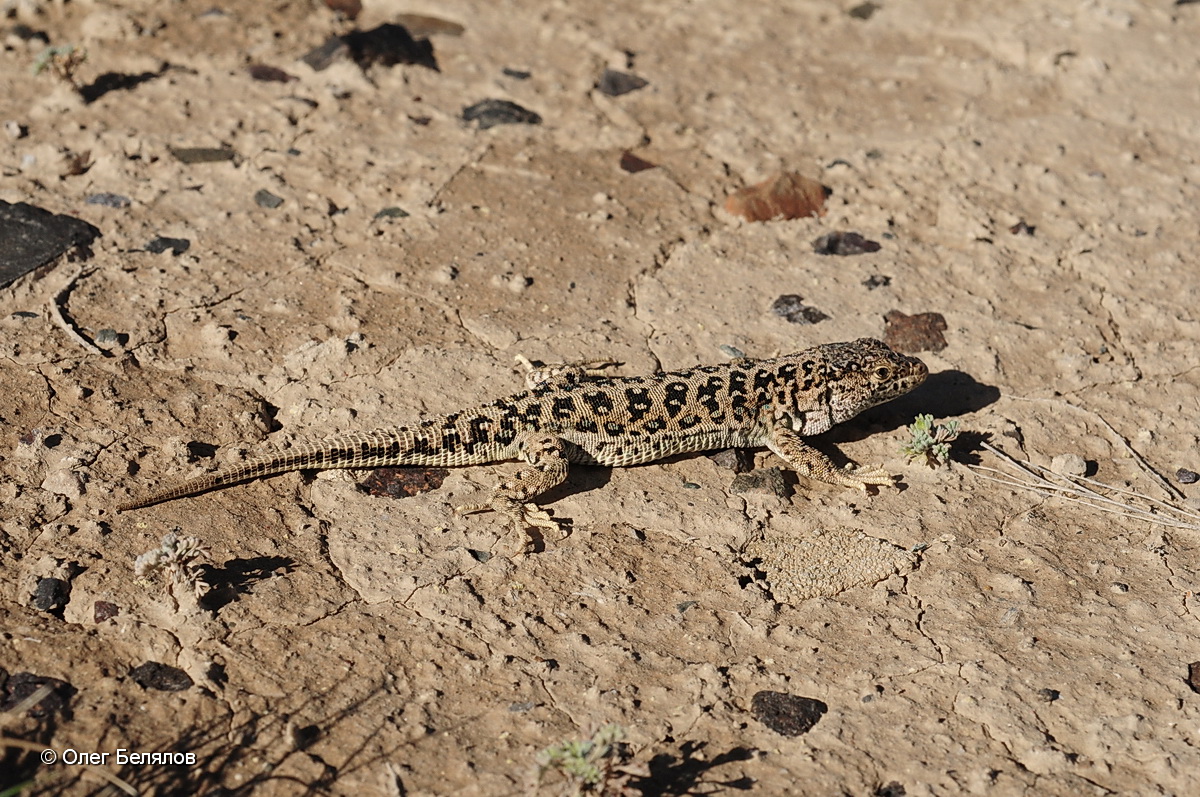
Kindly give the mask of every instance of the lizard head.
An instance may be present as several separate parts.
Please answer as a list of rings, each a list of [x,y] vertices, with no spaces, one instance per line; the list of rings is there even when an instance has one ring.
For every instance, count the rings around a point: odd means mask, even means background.
[[[870,408],[907,393],[922,383],[928,375],[928,369],[920,359],[895,352],[882,342],[874,339],[863,338],[854,341],[821,345],[803,354],[813,356],[810,362],[802,365],[806,372],[813,367],[816,382],[824,382],[820,411],[813,413],[814,406],[802,406],[811,402],[811,391],[816,385],[811,383],[807,392],[798,384],[794,404],[801,411],[791,417],[796,431],[806,434],[818,433],[849,419]]]

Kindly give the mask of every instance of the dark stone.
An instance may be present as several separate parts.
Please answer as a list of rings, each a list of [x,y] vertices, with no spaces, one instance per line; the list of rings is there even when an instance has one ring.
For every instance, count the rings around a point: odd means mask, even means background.
[[[281,206],[284,202],[283,198],[276,195],[265,189],[261,189],[254,194],[255,203],[261,207],[269,209],[275,209]]]
[[[364,70],[373,65],[388,67],[400,64],[411,64],[424,66],[435,71],[440,71],[429,39],[415,39],[406,28],[400,25],[386,23],[367,31],[353,31],[341,37],[349,49],[351,58]]]
[[[803,297],[793,294],[786,294],[778,297],[771,305],[771,311],[791,323],[804,324],[815,324],[828,319],[828,315],[817,309],[803,304]]]
[[[157,662],[149,661],[131,670],[130,675],[136,683],[147,689],[152,689],[160,691],[183,691],[193,686],[193,681],[187,673],[180,669]]]
[[[828,706],[820,700],[771,691],[761,691],[752,696],[751,713],[757,720],[770,729],[784,736],[798,736],[810,731],[828,710]]]
[[[46,264],[77,247],[83,256],[90,256],[90,244],[102,234],[99,229],[84,221],[69,216],[59,215],[26,203],[11,203],[0,201],[0,287],[6,286],[22,275]]]
[[[39,611],[54,612],[64,608],[69,599],[70,593],[70,586],[68,582],[58,578],[46,577],[39,580],[32,598],[31,606]]]
[[[282,69],[264,64],[252,64],[247,67],[247,71],[251,78],[258,81],[269,82],[277,82],[286,83],[298,80],[298,78]]]
[[[865,238],[856,232],[847,232],[835,231],[819,237],[813,243],[813,249],[816,254],[823,255],[850,256],[880,251],[881,247],[879,243]]]
[[[98,624],[115,617],[120,613],[120,606],[110,602],[97,600],[94,604],[94,622]]]
[[[612,97],[620,96],[648,86],[648,81],[635,75],[606,68],[596,84],[596,89],[604,95]]]
[[[464,109],[461,115],[465,122],[477,121],[479,129],[483,130],[502,124],[541,124],[543,118],[538,114],[510,101],[494,99],[486,99]]]
[[[868,20],[877,11],[882,7],[873,2],[864,2],[848,10],[848,15],[852,18],[862,20]]]
[[[123,209],[128,208],[131,204],[131,200],[125,196],[108,192],[102,192],[89,195],[85,198],[85,204],[99,205],[116,209]]]
[[[32,695],[43,686],[49,686],[50,690],[48,694],[26,711],[28,717],[41,718],[60,713],[66,719],[70,719],[69,702],[77,690],[68,682],[49,677],[38,676],[28,672],[20,672],[14,674],[4,682],[3,691],[0,695],[0,713],[8,712]]]
[[[641,158],[628,151],[622,153],[619,163],[621,169],[629,173],[636,173],[651,169],[656,168],[657,164],[652,163]]]
[[[394,468],[387,467],[374,469],[360,485],[370,495],[393,498],[410,497],[439,488],[449,473],[448,469],[438,468]]]
[[[180,255],[187,251],[190,247],[190,240],[181,238],[172,238],[159,236],[148,242],[145,247],[145,251],[155,254],[157,254],[170,250],[173,255]]]
[[[186,147],[182,148],[168,147],[170,154],[182,163],[191,164],[208,163],[230,161],[236,159],[236,152],[229,147]]]

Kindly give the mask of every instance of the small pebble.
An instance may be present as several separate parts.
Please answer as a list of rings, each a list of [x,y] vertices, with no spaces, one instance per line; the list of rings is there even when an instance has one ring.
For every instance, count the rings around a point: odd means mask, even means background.
[[[115,617],[119,615],[120,609],[119,605],[106,601],[97,600],[94,604],[94,622],[98,624]]]
[[[193,686],[193,681],[187,673],[181,669],[153,661],[149,661],[131,670],[130,675],[133,680],[144,688],[162,691],[183,691]]]
[[[385,218],[406,218],[411,215],[401,208],[396,206],[390,206],[382,209],[375,214],[372,220],[377,220]]]
[[[183,148],[167,147],[170,154],[182,163],[189,164],[210,163],[214,162],[229,161],[236,158],[236,152],[229,148],[187,147]]]
[[[1077,454],[1060,454],[1055,456],[1052,460],[1050,468],[1054,473],[1067,476],[1084,476],[1087,471],[1087,462],[1083,457]]]
[[[175,238],[158,236],[148,242],[145,246],[145,251],[155,254],[159,254],[164,252],[170,250],[173,255],[180,255],[187,251],[190,247],[190,240],[181,238]]]
[[[596,85],[596,89],[601,93],[611,97],[620,96],[648,86],[648,81],[635,75],[609,69],[605,69]]]
[[[463,109],[462,114],[463,120],[467,122],[476,121],[480,130],[485,130],[498,125],[507,124],[523,124],[538,125],[542,123],[542,117],[538,114],[510,101],[495,99],[486,99]]]
[[[707,456],[710,460],[720,467],[731,470],[736,474],[745,473],[751,471],[754,465],[754,453],[750,449],[738,448],[731,448],[722,450]]]
[[[299,79],[282,69],[264,64],[252,64],[247,67],[247,71],[251,78],[258,81],[286,83],[296,81]]]
[[[324,71],[342,56],[348,55],[350,51],[348,46],[339,36],[332,36],[322,44],[306,53],[300,60],[315,71]]]
[[[432,35],[461,36],[465,31],[465,27],[458,23],[438,17],[420,14],[408,13],[400,13],[390,17],[395,23],[404,26],[414,38],[424,38]]]
[[[852,18],[862,20],[867,20],[882,7],[873,2],[865,2],[851,8],[847,13]]]
[[[1182,484],[1193,484],[1200,480],[1200,474],[1194,471],[1184,468],[1177,469],[1176,476],[1177,480]]]
[[[880,251],[881,246],[878,242],[867,239],[858,233],[836,231],[821,236],[813,241],[813,251],[819,255],[849,256]]]
[[[778,297],[771,306],[771,311],[791,323],[802,324],[815,324],[828,319],[828,315],[818,309],[803,304],[803,297],[795,294],[786,294]]]
[[[131,204],[131,200],[127,197],[118,194],[107,192],[101,192],[87,196],[85,200],[86,204],[98,205],[118,209],[128,208]]]
[[[516,295],[521,293],[533,284],[533,279],[517,272],[508,271],[494,276],[491,281],[494,286],[505,288]]]
[[[70,592],[70,585],[62,579],[51,577],[46,577],[39,580],[31,601],[31,606],[38,611],[53,612],[63,608],[69,600]]]
[[[944,317],[939,313],[923,313],[910,316],[895,309],[885,314],[884,342],[895,351],[907,354],[913,354],[924,351],[939,352],[948,346],[943,332],[948,328]]]
[[[121,341],[121,335],[113,329],[106,328],[98,331],[93,341],[97,347],[107,350],[113,349],[120,345]]]
[[[632,174],[655,168],[658,166],[635,155],[629,151],[624,151],[621,156],[619,163],[621,169],[628,173]]]
[[[362,11],[362,5],[361,0],[324,0],[325,6],[331,10],[350,20],[355,20]]]
[[[254,198],[257,205],[269,209],[274,209],[280,207],[284,202],[283,198],[276,195],[265,189],[261,189],[255,193]]]

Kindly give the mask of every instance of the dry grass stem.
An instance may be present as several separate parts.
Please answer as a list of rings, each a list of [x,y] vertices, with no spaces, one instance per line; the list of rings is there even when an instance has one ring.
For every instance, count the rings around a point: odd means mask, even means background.
[[[1026,460],[1019,461],[985,441],[981,446],[1019,471],[1022,476],[1016,476],[1001,470],[984,466],[971,466],[971,470],[978,476],[987,480],[1035,492],[1045,496],[1059,496],[1074,499],[1088,507],[1120,516],[1174,528],[1200,530],[1200,514],[1175,504],[1150,497],[1134,491],[1117,487],[1084,477],[1059,474]],[[1103,490],[1123,498],[1123,501],[1097,491]],[[989,476],[984,473],[993,473],[999,476]]]

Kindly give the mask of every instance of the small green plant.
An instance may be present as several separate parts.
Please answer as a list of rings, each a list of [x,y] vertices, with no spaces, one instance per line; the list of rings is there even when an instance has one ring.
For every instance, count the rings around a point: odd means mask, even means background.
[[[634,794],[630,781],[634,778],[643,778],[649,775],[648,768],[628,764],[629,753],[622,743],[626,733],[620,725],[612,724],[600,728],[589,739],[565,741],[542,750],[537,757],[539,767],[537,781],[539,788],[545,774],[553,769],[566,779],[571,797],[587,794],[595,794],[604,797],[621,797]]]
[[[34,63],[32,70],[35,75],[49,69],[60,79],[71,85],[78,92],[81,87],[75,76],[76,69],[87,60],[87,49],[67,44],[47,47],[39,54]]]
[[[175,586],[188,587],[198,600],[209,587],[200,568],[194,561],[208,555],[208,550],[196,537],[180,536],[175,530],[163,536],[160,547],[139,555],[135,561],[135,573],[140,579],[161,572],[168,575],[167,589],[173,598],[177,598],[174,591]]]
[[[909,462],[922,458],[930,468],[948,464],[949,458],[950,442],[957,438],[959,421],[949,421],[944,425],[935,425],[933,415],[923,414],[916,417],[915,422],[908,427],[911,437],[910,441],[903,446],[902,451]]]

